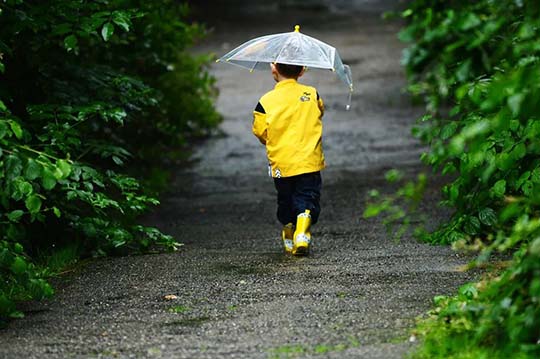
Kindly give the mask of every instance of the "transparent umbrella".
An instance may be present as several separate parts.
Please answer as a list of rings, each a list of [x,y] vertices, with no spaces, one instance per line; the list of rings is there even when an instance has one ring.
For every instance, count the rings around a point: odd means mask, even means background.
[[[224,62],[243,67],[251,71],[256,70],[268,70],[268,63],[279,63],[304,66],[311,68],[327,69],[335,72],[340,79],[349,87],[349,101],[347,108],[349,110],[352,93],[354,89],[350,67],[344,64],[335,48],[321,41],[299,32],[300,26],[296,24],[294,32],[281,33],[259,37],[248,41],[237,47],[220,58],[216,62]]]

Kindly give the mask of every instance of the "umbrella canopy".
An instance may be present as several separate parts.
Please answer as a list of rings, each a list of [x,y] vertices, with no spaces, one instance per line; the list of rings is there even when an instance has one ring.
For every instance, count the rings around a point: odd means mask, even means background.
[[[256,69],[261,70],[268,70],[268,63],[278,63],[305,66],[311,68],[327,69],[335,72],[339,77],[349,88],[352,93],[353,89],[353,84],[351,71],[349,65],[344,65],[336,49],[333,47],[321,41],[299,32],[300,26],[296,24],[295,31],[264,36],[253,39],[248,41],[229,52],[216,61],[219,62],[226,62],[246,68],[252,71]]]

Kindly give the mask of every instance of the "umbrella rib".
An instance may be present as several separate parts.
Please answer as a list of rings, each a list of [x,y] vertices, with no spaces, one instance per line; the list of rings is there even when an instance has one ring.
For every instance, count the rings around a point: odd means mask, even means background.
[[[254,64],[249,71],[251,72],[249,73],[253,72],[254,68],[255,68],[259,61],[255,61]]]
[[[289,44],[292,38],[293,37],[289,37],[280,50],[274,61],[275,64],[279,58],[284,50]]]
[[[328,57],[325,50],[323,46],[326,46],[331,47],[328,45],[324,44],[316,43],[318,48],[322,51],[321,52],[328,62],[332,65],[332,69],[336,69],[334,67],[334,61],[332,58]],[[335,58],[335,50],[333,53],[333,54]]]

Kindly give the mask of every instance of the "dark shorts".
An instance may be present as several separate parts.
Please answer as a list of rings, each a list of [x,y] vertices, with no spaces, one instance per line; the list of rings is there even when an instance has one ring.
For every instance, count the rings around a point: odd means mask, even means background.
[[[274,178],[274,183],[278,193],[277,200],[278,204],[277,215],[278,219],[282,224],[295,223],[298,214],[302,213],[307,209],[311,211],[312,224],[317,223],[320,212],[320,197],[322,182],[320,172],[314,172],[290,177],[278,178]]]

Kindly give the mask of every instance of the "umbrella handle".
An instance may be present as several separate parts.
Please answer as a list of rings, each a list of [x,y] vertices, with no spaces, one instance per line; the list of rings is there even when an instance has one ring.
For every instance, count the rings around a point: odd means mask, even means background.
[[[345,110],[346,108],[346,111],[349,111],[351,107],[352,97],[352,93],[353,93],[352,89],[349,91],[348,100]]]

